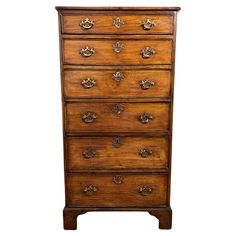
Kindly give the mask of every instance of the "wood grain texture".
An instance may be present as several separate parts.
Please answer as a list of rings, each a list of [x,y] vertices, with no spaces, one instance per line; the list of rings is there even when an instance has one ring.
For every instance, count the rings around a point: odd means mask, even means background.
[[[101,39],[106,40],[104,39],[115,40],[129,39],[138,40],[147,40],[145,41],[152,40],[170,40],[174,39],[174,35],[153,35],[155,34],[149,35],[134,35],[116,34],[108,34],[104,35],[94,34],[88,34],[84,35],[80,34],[62,34],[62,38],[65,39],[72,39],[70,40],[79,39],[85,39],[83,40],[89,39],[93,39],[98,40],[96,39]]]
[[[172,212],[171,208],[167,206],[168,207],[154,207],[156,208],[150,207],[99,207],[65,207],[63,211],[64,225],[64,229],[69,230],[73,230],[77,229],[77,216],[83,214],[87,212],[100,211],[108,211],[106,212],[113,211],[137,211],[141,212],[148,211],[149,214],[155,217],[159,220],[159,228],[162,229],[171,229],[172,223]]]
[[[178,7],[56,7],[59,16],[60,54],[63,114],[64,154],[65,189],[66,205],[63,212],[64,224],[64,229],[77,229],[77,216],[89,211],[147,211],[159,220],[159,229],[171,229],[172,214],[170,202],[171,161],[174,79],[175,57],[176,23]],[[148,31],[143,30],[139,23],[147,18],[154,20],[157,26]],[[142,90],[138,84],[143,78],[153,80],[157,86],[153,86],[147,90]],[[157,53],[147,59],[143,59],[139,52],[145,47],[152,47]],[[90,30],[83,30],[79,25],[81,20],[87,18],[94,20],[95,24]],[[138,153],[140,146],[152,148],[153,152],[151,156],[145,159],[140,157]],[[86,123],[81,119],[87,111],[96,112],[96,120],[91,123]],[[93,47],[96,52],[90,57],[81,57],[80,50],[86,46]],[[96,79],[96,85],[89,89],[84,89],[81,85],[81,81],[87,78]],[[145,112],[150,113],[154,119],[145,124],[140,123],[137,117]],[[142,196],[137,190],[143,184],[151,186],[154,190],[146,196]],[[120,71],[125,74],[125,78],[118,84],[111,78],[112,72]],[[82,152],[91,148],[96,149],[96,155],[90,159],[85,159]],[[85,194],[84,187],[96,184],[96,193],[90,196]],[[112,25],[112,20],[117,17],[121,18],[125,24],[118,29]],[[118,149],[111,145],[111,141],[118,136],[124,142]],[[119,41],[124,47],[119,54],[113,51],[112,45]],[[125,109],[118,115],[111,110],[116,104],[121,106]],[[114,176],[122,176],[123,182],[119,184],[113,182]]]
[[[107,41],[99,39],[97,40],[92,39],[82,40],[74,40],[64,39],[63,42],[64,60],[64,64],[71,64],[94,65],[110,65],[129,64],[133,65],[138,64],[171,64],[171,56],[172,40],[131,40],[133,39],[125,40],[123,39],[118,41],[124,46],[124,47],[120,53],[114,52],[113,50],[113,46],[118,40],[107,40]],[[140,54],[141,50],[146,47],[150,47],[154,49],[156,53],[149,58],[144,59]],[[93,55],[89,57],[83,57],[80,53],[81,49],[88,47],[93,48],[95,51]]]
[[[99,66],[93,65],[92,66],[86,65],[66,65],[62,64],[63,67],[62,68],[64,71],[69,70],[86,70],[90,71],[99,70],[112,70],[116,69],[125,70],[171,70],[173,69],[173,65],[140,65],[132,66],[132,67],[128,65],[127,66],[125,65],[112,66],[106,65]]]
[[[172,225],[172,211],[170,207],[167,207],[162,210],[158,209],[150,210],[148,211],[150,215],[154,216],[155,217],[159,220],[159,228],[162,229],[171,229]]]
[[[71,138],[67,138],[66,142],[67,148],[67,170],[86,169],[104,169],[108,168],[112,169],[121,168],[119,169],[130,168],[168,168],[168,137],[119,137],[122,143],[121,147],[114,147],[112,142],[118,137],[116,136],[112,137],[89,137]],[[84,157],[83,152],[91,149],[96,151],[95,156],[89,159]],[[138,153],[143,149],[147,149],[153,152],[147,157],[143,157]]]
[[[124,111],[119,115],[112,112],[112,108],[118,104],[102,103],[98,104],[94,103],[67,103],[66,106],[66,132],[77,132],[84,131],[88,132],[105,131],[115,132],[130,131],[159,131],[168,130],[169,104],[156,103],[150,104],[151,103],[144,104],[146,103],[125,103],[119,103],[119,105],[123,107]],[[95,113],[97,118],[94,122],[90,123],[85,123],[82,119],[83,115],[88,112]],[[139,121],[138,117],[146,112],[153,116],[153,120],[150,120],[148,123],[144,124]]]
[[[69,12],[73,12],[73,10],[77,10],[77,13],[82,13],[82,11],[92,10],[93,11],[100,11],[98,12],[105,11],[126,11],[138,11],[142,13],[144,11],[162,11],[160,12],[167,11],[178,11],[182,8],[178,7],[140,7],[125,7],[121,6],[117,7],[113,6],[114,7],[109,6],[103,7],[92,7],[74,6],[55,6],[56,10],[60,11],[61,10],[68,10]]]
[[[108,12],[102,16],[100,15],[95,15],[91,13],[78,15],[67,15],[63,16],[62,32],[65,34],[172,34],[173,30],[173,16],[169,15],[147,15],[149,14],[141,15],[117,15],[113,12],[110,12],[110,16]],[[144,30],[141,24],[148,19],[150,19],[157,24],[155,26],[149,30]],[[89,29],[85,29],[79,24],[87,18],[93,21],[94,25]],[[113,25],[113,20],[119,18],[125,23],[118,28]]]
[[[116,174],[84,174],[67,174],[68,204],[68,206],[100,207],[137,206],[142,206],[151,207],[158,206],[166,204],[166,199],[167,177],[166,175],[155,174],[151,175],[137,174],[124,174],[120,175],[123,179],[123,183],[119,184],[114,184],[113,179]],[[154,190],[146,196],[141,195],[139,192],[139,188],[143,186],[149,186]],[[84,193],[84,189],[88,186],[95,186],[97,190],[92,196],[88,196]]]
[[[70,209],[65,207],[63,211],[63,219],[64,229],[67,230],[76,230],[77,228],[77,219],[78,215],[84,214],[87,212],[83,210],[74,209]]]
[[[66,70],[64,73],[64,93],[65,97],[70,98],[123,98],[156,97],[170,97],[170,71],[164,70],[121,70],[123,69],[118,67],[107,71],[101,70]],[[82,85],[82,81],[88,78],[95,80],[96,84],[91,88],[87,89]],[[155,84],[148,89],[145,90],[140,87],[140,81],[144,80],[149,80],[154,82]],[[113,75],[118,71],[125,75],[121,82],[117,82],[113,79]]]

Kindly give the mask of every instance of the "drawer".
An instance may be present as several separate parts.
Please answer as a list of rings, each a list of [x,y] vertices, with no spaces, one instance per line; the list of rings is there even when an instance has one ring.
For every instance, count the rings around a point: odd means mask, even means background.
[[[155,206],[166,205],[167,199],[167,175],[151,174],[103,174],[84,174],[86,173],[79,174],[67,174],[66,180],[67,188],[67,202],[68,206],[76,206],[99,207],[140,206]]]
[[[64,39],[63,44],[63,60],[64,64],[96,65],[114,65],[131,64],[135,65],[146,64],[171,64],[172,39],[120,39],[122,40],[108,39]]]
[[[66,103],[66,132],[91,132],[98,131],[111,132],[144,131],[153,131],[168,130],[168,124],[169,104],[165,103],[120,103],[116,104],[112,103]]]
[[[64,96],[68,98],[126,98],[159,97],[170,97],[170,82],[171,72],[167,70],[124,70],[117,68],[112,70],[68,70],[64,71]]]
[[[103,169],[108,168],[108,169],[137,168],[168,168],[168,137],[81,137],[77,138],[66,138],[67,161],[66,165],[68,170],[85,169]]]
[[[173,34],[173,16],[169,15],[116,15],[116,12],[106,12],[105,15],[82,14],[78,15],[64,15],[62,19],[62,33],[67,34]]]

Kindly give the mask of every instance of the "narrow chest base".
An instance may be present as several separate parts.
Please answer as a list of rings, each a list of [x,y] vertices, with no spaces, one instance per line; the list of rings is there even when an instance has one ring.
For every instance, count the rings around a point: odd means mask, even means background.
[[[172,212],[171,207],[155,208],[81,208],[77,207],[75,208],[65,207],[63,211],[63,215],[64,227],[65,230],[76,230],[77,228],[77,218],[78,216],[86,213],[87,212],[100,211],[146,211],[151,215],[156,217],[159,221],[159,229],[171,229],[172,223]]]

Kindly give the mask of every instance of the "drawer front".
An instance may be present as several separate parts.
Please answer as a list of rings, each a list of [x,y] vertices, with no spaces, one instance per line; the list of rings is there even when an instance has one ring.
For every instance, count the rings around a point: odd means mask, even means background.
[[[67,15],[63,16],[62,32],[66,34],[173,34],[173,16],[169,15],[126,15],[116,16],[115,12],[106,12],[105,15],[94,15],[90,14],[72,15]]]
[[[159,131],[168,130],[168,124],[169,104],[163,103],[120,103],[116,104],[112,103],[67,103],[66,106],[66,132],[92,132],[96,131],[113,132],[141,131]]]
[[[167,199],[167,175],[149,174],[120,174],[68,174],[66,178],[67,188],[67,204],[70,206],[110,207],[129,206],[155,206],[166,205]]]
[[[81,137],[79,138],[69,138],[66,140],[67,158],[67,169],[71,170],[82,169],[97,169],[106,168],[110,169],[133,168],[168,168],[168,137]]]
[[[123,40],[125,39],[119,40],[106,40],[96,39],[98,40],[90,39],[81,40],[64,39],[63,44],[64,51],[63,56],[64,64],[98,65],[109,65],[132,64],[136,65],[145,64],[171,64],[171,58],[172,40],[167,39],[163,39],[157,40],[158,39],[140,40]]]
[[[101,70],[90,71],[82,70],[68,70],[64,72],[64,93],[65,97],[70,98],[118,98],[159,97],[170,97],[170,82],[171,72],[166,70],[129,70],[125,71],[118,68],[111,71]]]

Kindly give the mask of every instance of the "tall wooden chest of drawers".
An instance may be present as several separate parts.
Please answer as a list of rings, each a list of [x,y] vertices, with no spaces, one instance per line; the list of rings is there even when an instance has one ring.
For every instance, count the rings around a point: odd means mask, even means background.
[[[57,7],[59,17],[60,55],[63,114],[64,155],[65,177],[65,193],[66,203],[63,213],[65,229],[77,229],[77,216],[90,211],[146,211],[159,219],[159,229],[171,229],[172,213],[170,205],[171,150],[175,52],[176,22],[178,7],[157,7],[147,8],[125,7]]]

